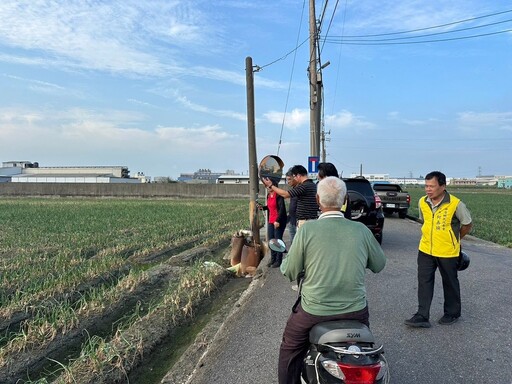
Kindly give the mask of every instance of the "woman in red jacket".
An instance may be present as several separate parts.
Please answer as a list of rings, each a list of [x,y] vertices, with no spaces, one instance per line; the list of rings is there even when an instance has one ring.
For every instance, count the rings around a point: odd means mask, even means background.
[[[273,239],[282,239],[285,229],[287,221],[287,215],[285,203],[285,199],[270,189],[268,189],[267,198],[267,206],[261,206],[261,209],[267,211],[267,219],[268,223],[267,228],[267,232],[268,240]],[[283,258],[283,253],[272,250],[271,253],[271,259],[268,265],[270,267],[276,268],[280,266]],[[273,180],[272,184],[277,187],[277,182]]]

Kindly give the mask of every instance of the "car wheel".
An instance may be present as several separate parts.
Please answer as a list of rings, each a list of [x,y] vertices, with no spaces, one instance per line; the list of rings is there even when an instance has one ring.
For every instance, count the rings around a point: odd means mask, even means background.
[[[407,210],[402,210],[398,212],[399,218],[405,219],[407,215]]]

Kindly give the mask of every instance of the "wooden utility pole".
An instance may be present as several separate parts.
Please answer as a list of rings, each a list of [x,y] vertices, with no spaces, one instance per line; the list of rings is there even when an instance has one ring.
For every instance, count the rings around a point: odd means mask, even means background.
[[[320,127],[321,95],[319,91],[319,87],[317,67],[317,29],[315,7],[315,0],[310,0],[309,5],[309,21],[310,43],[309,81],[310,83],[310,156],[320,156]]]
[[[250,196],[249,217],[254,241],[256,244],[260,244],[260,229],[256,205],[256,202],[259,190],[258,169],[256,149],[255,117],[254,96],[254,86],[253,65],[251,57],[246,57],[246,72],[247,106],[248,140],[249,166],[249,180]]]

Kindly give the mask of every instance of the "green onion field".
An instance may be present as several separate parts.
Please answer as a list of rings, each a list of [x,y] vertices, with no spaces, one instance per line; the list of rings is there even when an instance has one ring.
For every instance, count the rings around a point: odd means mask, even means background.
[[[190,320],[200,304],[231,277],[225,268],[228,262],[217,255],[220,249],[225,250],[232,234],[249,226],[248,200],[218,199],[112,199],[48,198],[0,198],[0,383],[105,383],[126,381],[132,368],[140,364],[160,341],[172,335],[173,329]],[[461,188],[448,190],[464,201],[471,212],[474,224],[472,235],[512,248],[512,191],[491,189]],[[410,215],[418,216],[417,201],[424,193],[423,188],[407,187],[411,197]],[[217,264],[203,262],[210,259]]]
[[[2,198],[0,202],[0,383],[103,383],[124,381],[132,366],[138,365],[157,343],[193,315],[196,306],[229,277],[220,257],[214,258],[215,251],[222,245],[226,248],[232,234],[249,226],[248,202],[243,200],[210,200],[84,199],[34,198],[28,199]],[[189,252],[185,262],[176,255]],[[214,260],[217,264],[203,263],[205,259]]]

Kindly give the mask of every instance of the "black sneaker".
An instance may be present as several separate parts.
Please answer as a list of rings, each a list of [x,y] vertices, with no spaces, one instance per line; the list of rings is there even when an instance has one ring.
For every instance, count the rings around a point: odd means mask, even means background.
[[[279,268],[281,264],[282,263],[276,262],[275,262],[271,264],[271,268]]]
[[[416,314],[412,316],[413,317],[404,321],[405,324],[411,327],[420,328],[428,328],[432,327],[428,319],[417,313]]]
[[[438,320],[438,323],[442,325],[449,325],[454,323],[457,322],[458,318],[458,317],[445,314],[443,317]]]

